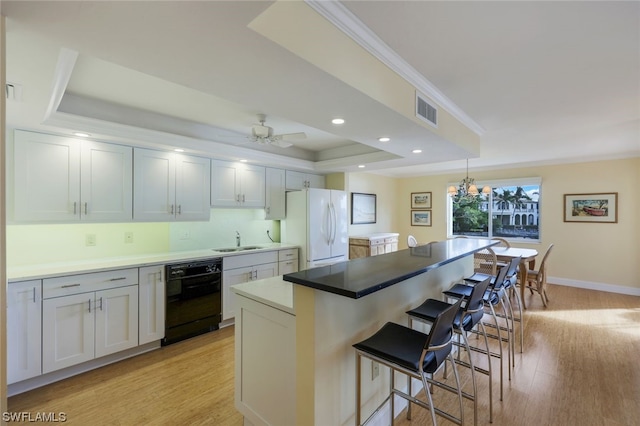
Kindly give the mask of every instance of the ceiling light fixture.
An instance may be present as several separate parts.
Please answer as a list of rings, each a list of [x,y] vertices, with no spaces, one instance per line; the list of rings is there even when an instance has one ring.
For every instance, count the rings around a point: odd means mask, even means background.
[[[386,142],[390,141],[390,138],[388,137],[381,137],[377,139],[381,142]]]
[[[90,136],[90,134],[82,132],[75,132],[72,134],[78,137],[83,137],[85,138]]]
[[[468,158],[466,161],[466,176],[460,183],[457,188],[454,186],[449,186],[447,193],[452,197],[454,202],[467,201],[471,201],[480,195],[474,179],[468,176]],[[485,185],[482,189],[482,194],[487,195],[491,193],[491,187]]]
[[[422,153],[422,150],[420,149],[415,149],[411,151],[413,152],[411,153],[417,154]]]
[[[241,159],[240,162],[245,163],[249,161],[246,159]]]
[[[363,165],[358,165],[358,168],[364,168],[367,166]]]
[[[184,152],[184,149],[177,148],[173,150],[176,152]]]
[[[335,118],[330,121],[334,124],[344,124],[345,120],[341,118]]]

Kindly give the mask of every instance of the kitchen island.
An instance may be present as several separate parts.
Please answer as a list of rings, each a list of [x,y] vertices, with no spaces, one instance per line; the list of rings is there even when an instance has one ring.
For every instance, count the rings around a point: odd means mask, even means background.
[[[430,244],[374,257],[363,258],[231,287],[236,294],[236,350],[235,401],[247,424],[262,425],[338,425],[353,424],[355,409],[355,358],[352,345],[372,334],[388,321],[407,324],[406,311],[420,304],[428,297],[441,299],[441,292],[460,279],[471,274],[473,267],[472,254],[497,242],[489,240],[455,239]],[[365,413],[384,400],[388,386],[388,374],[383,370],[377,377],[368,363],[363,362],[362,389]],[[401,377],[396,385],[400,385],[407,380]],[[402,410],[402,404],[396,404],[396,410]]]

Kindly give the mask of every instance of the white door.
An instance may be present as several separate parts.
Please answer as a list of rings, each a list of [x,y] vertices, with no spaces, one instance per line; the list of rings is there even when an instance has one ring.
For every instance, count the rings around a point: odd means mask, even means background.
[[[41,342],[42,312],[41,299],[42,289],[40,280],[8,283],[7,292],[7,383],[9,384],[24,380],[41,374],[41,361],[42,351]]]
[[[131,147],[97,142],[83,141],[81,155],[81,198],[80,212],[82,220],[93,221],[128,221],[132,219],[133,175],[133,151]]]
[[[211,160],[207,158],[180,155],[176,155],[176,219],[181,220],[199,220],[208,221],[210,217],[211,201],[210,197],[211,173]]]
[[[100,357],[134,347],[138,345],[138,285],[123,287],[95,292],[95,356]]]
[[[286,202],[285,181],[285,171],[281,169],[266,168],[265,185],[265,220],[279,220],[285,218],[285,206]]]
[[[246,207],[265,208],[265,167],[259,166],[244,165],[242,172],[240,175],[241,180],[240,184],[241,192],[241,206]]]
[[[43,300],[42,353],[42,373],[46,373],[94,359],[94,293],[79,294]]]
[[[15,200],[14,211],[15,221],[46,221],[65,222],[78,220],[80,216],[80,141],[74,139],[29,132],[16,131],[14,138],[14,192]]]
[[[307,190],[307,209],[308,220],[307,224],[308,240],[308,247],[307,260],[312,261],[326,259],[332,257],[330,242],[331,233],[333,224],[332,219],[332,213],[330,208],[331,194],[330,190],[313,188]]]
[[[346,192],[343,191],[331,190],[331,198],[332,212],[334,215],[334,227],[332,237],[331,257],[342,256],[347,256],[348,250],[348,219],[347,196]]]
[[[254,270],[253,280],[259,280],[276,276],[278,275],[278,263],[267,263],[269,264],[255,265]]]
[[[164,266],[139,267],[139,345],[160,340],[164,338],[165,330],[165,291],[164,270]]]
[[[239,188],[236,187],[239,185],[239,172],[236,163],[218,160],[212,160],[211,187],[211,205],[215,207],[234,207],[239,205]]]
[[[175,168],[175,157],[173,153],[135,148],[134,153],[134,220],[169,221],[175,217],[175,179],[176,175]]]
[[[223,285],[222,290],[222,320],[227,320],[235,317],[235,296],[230,289],[232,285],[249,282],[253,272],[253,267],[244,267],[242,268],[232,269],[223,271],[223,277],[222,281]]]

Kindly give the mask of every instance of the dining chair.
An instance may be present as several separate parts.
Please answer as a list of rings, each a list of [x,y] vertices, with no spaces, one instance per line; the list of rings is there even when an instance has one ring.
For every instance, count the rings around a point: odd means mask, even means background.
[[[388,424],[393,425],[394,417],[394,396],[397,395],[412,403],[430,410],[433,425],[437,425],[436,414],[460,426],[464,423],[463,399],[460,380],[452,353],[454,332],[453,324],[462,303],[461,299],[452,304],[436,300],[443,306],[427,334],[393,322],[387,322],[383,327],[370,337],[353,345],[356,351],[356,424],[359,426],[370,421],[389,400],[391,420]],[[362,424],[361,419],[361,375],[362,371],[361,362],[363,357],[388,367],[390,371],[390,385],[389,394],[384,400]],[[435,407],[429,385],[436,386],[458,395],[459,417],[451,413]],[[395,375],[396,371],[421,381],[427,401],[427,403],[395,387]],[[434,374],[448,359],[453,368],[456,387],[434,379]],[[406,414],[410,418],[410,409]]]
[[[413,235],[408,235],[407,239],[407,243],[408,247],[414,247],[418,246],[418,243],[416,239]]]
[[[492,247],[499,247],[510,248],[511,244],[506,239],[498,237],[492,237],[491,239],[495,241],[496,240],[500,242],[500,243]],[[507,262],[498,261],[497,263],[498,267],[504,266],[507,265]]]
[[[550,244],[543,258],[538,270],[527,270],[527,281],[524,285],[530,290],[532,294],[534,290],[540,294],[544,307],[548,307],[549,298],[546,290],[547,282],[547,261],[554,246],[554,244]]]
[[[474,253],[474,272],[495,276],[497,271],[497,257],[494,251],[490,248],[486,248]]]

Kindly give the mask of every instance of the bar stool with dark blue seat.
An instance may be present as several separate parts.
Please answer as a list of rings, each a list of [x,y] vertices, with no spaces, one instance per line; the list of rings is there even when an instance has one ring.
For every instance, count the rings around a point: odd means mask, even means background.
[[[380,408],[390,400],[391,426],[394,419],[394,395],[397,395],[413,403],[430,410],[433,424],[436,425],[436,414],[459,425],[463,424],[464,414],[460,381],[452,353],[454,329],[453,322],[463,300],[459,300],[454,304],[438,301],[443,307],[435,319],[428,334],[391,322],[387,323],[371,337],[353,345],[356,351],[356,424],[360,426],[367,423]],[[364,423],[361,423],[361,360],[364,357],[390,368],[390,394]],[[435,407],[429,389],[430,384],[454,393],[458,395],[460,415],[457,417],[450,413]],[[396,371],[422,381],[428,402],[422,401],[396,388],[394,384]],[[435,380],[432,375],[448,358],[455,374],[456,387]]]
[[[472,380],[473,394],[462,391],[462,396],[474,402],[474,425],[478,420],[477,408],[478,398],[475,372],[477,371],[488,376],[489,380],[489,419],[492,423],[492,384],[491,363],[488,339],[482,319],[484,315],[484,295],[492,279],[488,278],[486,280],[477,284],[472,288],[468,298],[459,300],[465,300],[455,317],[453,325],[456,332],[462,336],[463,344],[456,343],[457,346],[464,346],[467,352],[469,361],[465,362],[460,357],[460,351],[458,351],[457,363],[470,368]],[[427,323],[432,323],[440,313],[442,302],[432,299],[428,299],[418,307],[406,312],[409,316],[411,328],[414,320]],[[473,330],[477,325],[484,337],[485,349],[480,349],[469,345],[467,333]],[[488,369],[484,369],[474,365],[471,355],[471,350],[486,354],[488,361]]]

